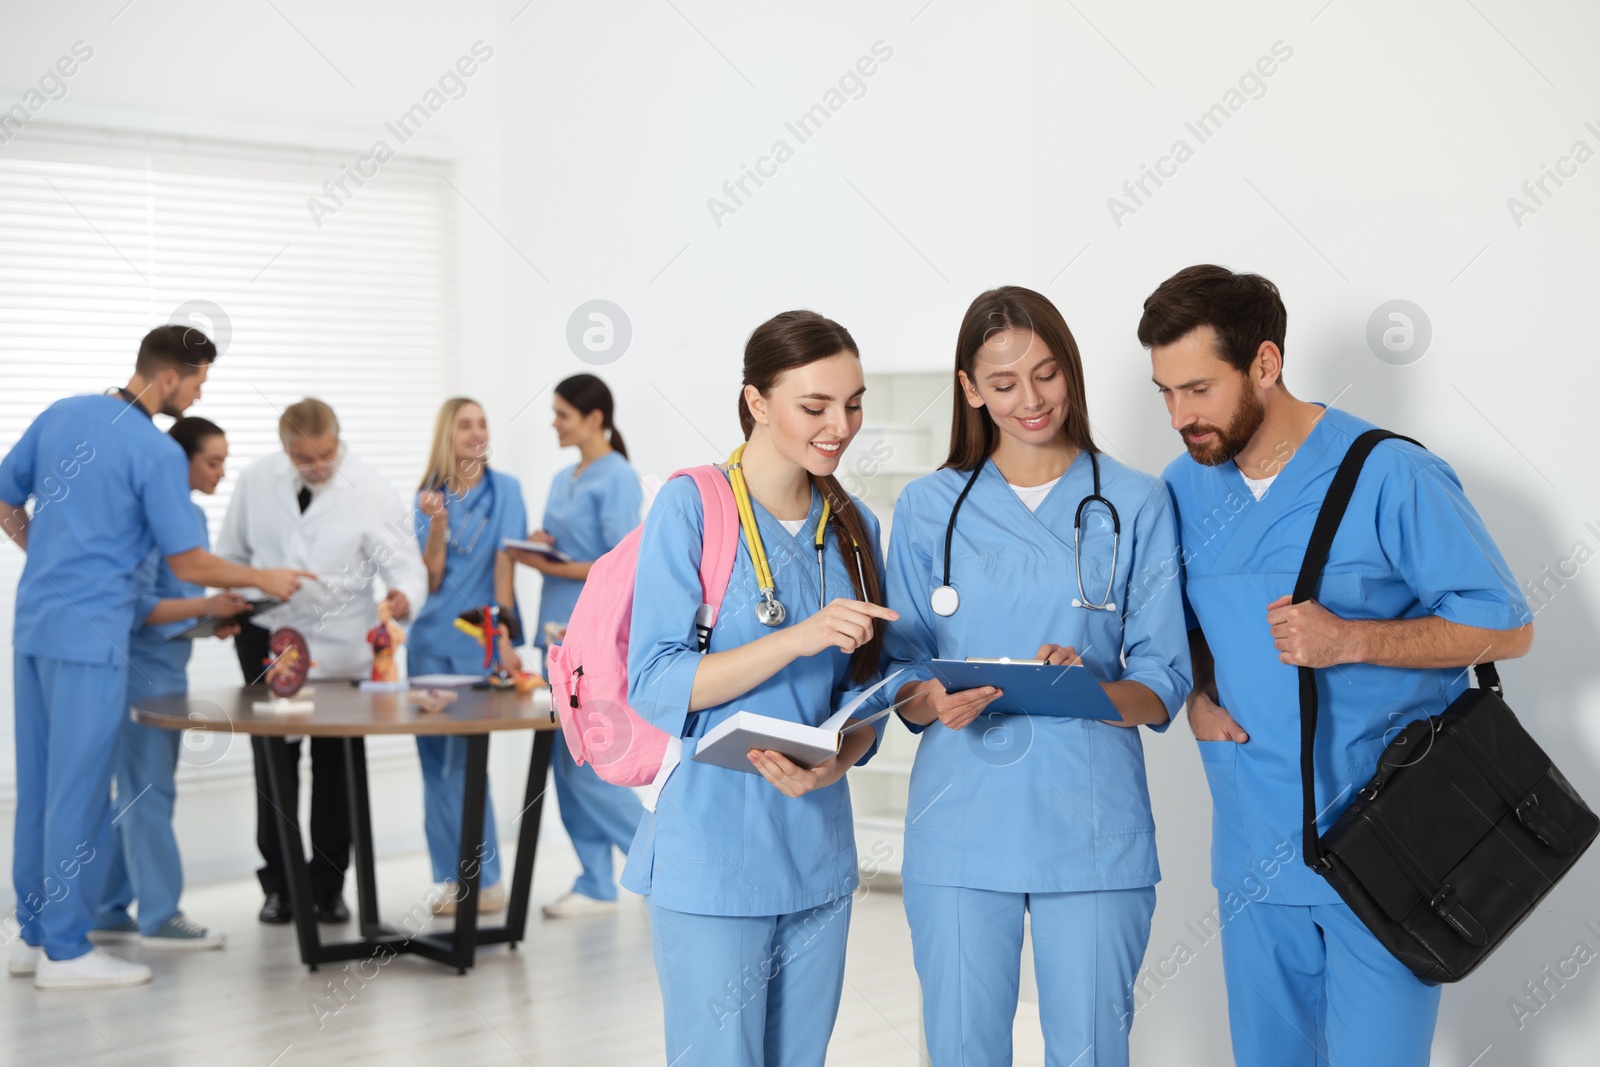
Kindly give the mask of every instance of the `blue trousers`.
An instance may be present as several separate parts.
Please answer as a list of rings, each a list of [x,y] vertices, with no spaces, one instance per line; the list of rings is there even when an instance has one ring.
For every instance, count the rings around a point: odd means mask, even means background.
[[[555,784],[561,820],[572,842],[583,869],[573,888],[575,892],[597,900],[614,900],[617,896],[613,863],[613,847],[627,853],[643,814],[643,806],[631,789],[605,783],[590,766],[579,767],[573,759],[561,733],[556,733],[553,760]]]
[[[648,904],[654,960],[663,996],[667,1064],[703,1067],[822,1067],[841,999],[851,900],[849,895],[807,911],[777,916],[744,917],[690,914]]]
[[[458,881],[468,738],[463,736],[418,736],[416,740],[422,772],[424,803],[424,826],[434,882]],[[502,877],[496,821],[492,799],[485,793],[484,838],[481,856],[480,886],[496,885]]]
[[[40,946],[51,960],[72,960],[93,947],[87,936],[102,896],[108,863],[103,853],[109,830],[111,782],[118,735],[126,712],[126,664],[85,664],[19,653],[14,657],[14,689],[17,795],[14,838],[13,877],[21,935],[28,945]]]
[[[1440,987],[1425,985],[1386,951],[1345,904],[1302,906],[1255,902],[1229,919],[1221,934],[1234,1056],[1238,1067],[1422,1067],[1428,1063],[1441,995]]]
[[[109,858],[106,883],[95,925],[112,926],[128,920],[127,907],[138,899],[138,925],[142,934],[151,935],[178,913],[183,884],[182,864],[173,824],[175,776],[182,736],[180,732],[142,725],[129,718],[123,721],[116,760],[117,797],[111,830],[106,843]]]
[[[1017,1007],[1025,912],[1029,917],[1047,1067],[1127,1067],[1131,991],[1146,950],[1155,902],[1154,887],[1123,890],[1027,894],[932,885],[907,881],[902,888],[916,968],[922,987],[925,1037],[935,1067],[974,1067],[1012,1064],[1012,1029]]]

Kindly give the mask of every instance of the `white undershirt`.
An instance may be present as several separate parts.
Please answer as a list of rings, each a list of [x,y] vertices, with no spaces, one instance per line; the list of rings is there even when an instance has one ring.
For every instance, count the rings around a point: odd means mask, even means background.
[[[797,536],[808,519],[805,518],[795,520],[778,520],[783,527],[793,536]]]
[[[1007,483],[1026,507],[1032,512],[1036,511],[1038,507],[1060,480],[1060,477],[1040,485],[1025,487]]]
[[[1275,480],[1278,475],[1276,474],[1263,479],[1254,479],[1240,473],[1254,497],[1257,501],[1261,500]]]

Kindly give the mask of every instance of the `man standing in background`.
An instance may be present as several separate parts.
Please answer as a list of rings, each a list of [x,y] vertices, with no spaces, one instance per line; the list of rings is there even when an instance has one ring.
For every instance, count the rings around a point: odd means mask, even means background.
[[[270,629],[292,626],[306,637],[313,662],[309,678],[342,681],[366,678],[373,658],[365,636],[378,622],[373,580],[382,579],[391,616],[403,620],[423,604],[428,583],[406,505],[387,480],[341,445],[338,418],[324,401],[308,397],[286,408],[279,421],[279,436],[284,450],[257,460],[242,472],[222,525],[217,551],[224,558],[256,565],[305,566],[323,576],[285,604],[245,621],[234,643],[247,684],[258,683],[266,667]],[[310,880],[319,922],[338,923],[350,919],[342,894],[352,838],[343,740],[313,737],[310,743],[312,768]],[[283,853],[267,778],[265,741],[253,738],[257,795],[257,842],[265,865],[257,872],[266,898],[258,918],[265,923],[288,923],[292,918]],[[299,741],[290,744],[295,774],[287,784],[286,805],[298,805]]]
[[[37,989],[78,989],[133,985],[150,981],[150,968],[122,960],[92,945],[88,937],[105,877],[106,860],[95,861],[109,830],[110,787],[116,744],[127,711],[128,641],[135,621],[136,571],[153,546],[159,548],[176,577],[198,585],[259,588],[271,596],[292,597],[308,572],[284,568],[260,570],[226,561],[204,550],[189,497],[188,461],[179,445],[153,425],[154,413],[178,417],[198,398],[218,350],[202,332],[170,324],[152,330],[142,339],[133,376],[125,389],[59,400],[36,418],[0,464],[0,523],[27,556],[17,593],[13,635],[17,785],[13,871],[20,934],[11,944],[7,968],[12,975],[34,975]]]

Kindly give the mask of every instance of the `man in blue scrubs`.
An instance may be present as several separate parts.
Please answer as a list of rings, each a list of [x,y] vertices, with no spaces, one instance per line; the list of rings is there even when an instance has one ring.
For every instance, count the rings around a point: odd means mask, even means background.
[[[260,588],[277,597],[291,596],[304,572],[250,569],[205,552],[189,497],[188,463],[179,445],[153,425],[155,412],[178,417],[198,398],[217,349],[199,330],[173,325],[153,329],[141,342],[134,374],[126,388],[59,400],[34,420],[0,464],[0,524],[27,556],[17,592],[13,635],[17,785],[13,871],[19,935],[11,941],[7,968],[12,975],[32,975],[40,989],[76,989],[131,985],[150,981],[150,968],[118,959],[92,945],[88,937],[103,884],[114,751],[126,707],[129,636],[134,622],[138,565],[158,545],[176,577],[200,585]]]
[[[1267,279],[1204,264],[1185,269],[1163,283],[1146,301],[1137,336],[1151,351],[1153,376],[1187,450],[1163,472],[1177,507],[1195,683],[1187,708],[1214,800],[1212,879],[1218,891],[1233,1048],[1239,1067],[1342,1065],[1414,1067],[1428,1062],[1440,995],[1394,959],[1302,857],[1298,666],[1316,667],[1321,712],[1315,778],[1320,832],[1327,829],[1374,770],[1385,745],[1406,722],[1442,711],[1467,685],[1468,664],[1523,656],[1532,644],[1532,613],[1451,467],[1409,442],[1385,441],[1369,457],[1327,563],[1317,599],[1291,606],[1290,597],[1323,497],[1349,445],[1372,425],[1342,411],[1298,400],[1282,379],[1286,313],[1277,289]]]

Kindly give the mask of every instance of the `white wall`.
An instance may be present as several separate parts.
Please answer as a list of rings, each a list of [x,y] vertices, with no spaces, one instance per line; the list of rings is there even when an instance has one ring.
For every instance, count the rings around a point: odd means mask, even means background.
[[[1596,578],[1567,557],[1600,548],[1600,495],[1586,432],[1597,376],[1590,359],[1600,162],[1586,163],[1518,226],[1506,202],[1581,139],[1600,152],[1596,72],[1587,50],[1600,26],[1592,7],[1570,2],[1532,10],[1500,0],[1394,6],[1363,0],[1211,5],[1022,2],[756,6],[722,2],[351,4],[278,3],[327,60],[268,5],[185,5],[143,0],[117,17],[38,5],[9,16],[0,66],[16,91],[79,37],[98,49],[57,108],[115,107],[256,135],[351,138],[355,148],[477,37],[492,41],[497,56],[428,133],[456,156],[461,226],[459,387],[487,401],[502,465],[523,477],[535,516],[559,457],[549,445],[548,384],[587,367],[566,348],[566,318],[583,300],[611,299],[632,319],[632,347],[605,374],[641,470],[663,474],[732,447],[737,358],[746,332],[776,310],[809,305],[851,327],[871,368],[944,368],[964,304],[981,288],[1008,281],[1037,286],[1062,305],[1086,355],[1093,413],[1102,445],[1151,470],[1178,451],[1133,334],[1143,296],[1176,268],[1207,259],[1268,274],[1290,304],[1287,380],[1299,395],[1340,405],[1422,440],[1453,462],[1521,581],[1564,566],[1569,579],[1547,587],[1534,654],[1504,672],[1514,705],[1583,793],[1600,799],[1600,699],[1595,692]],[[1600,981],[1586,966],[1519,1028],[1507,1002],[1583,943],[1600,951],[1600,874],[1588,859],[1477,976],[1445,994],[1435,1063],[1588,1064]],[[1182,724],[1147,746],[1165,872],[1149,961],[1186,939],[1198,954],[1151,1000],[1134,1033],[1136,1063],[1229,1063],[1218,948],[1197,945],[1184,927],[1214,906],[1206,872],[1209,808],[1194,746]],[[1433,325],[1432,347],[1410,366],[1380,362],[1364,339],[1370,313],[1397,297],[1421,305]],[[785,129],[880,40],[893,54],[804,145]],[[1206,144],[1185,129],[1278,42],[1292,53]],[[718,226],[705,201],[785,138],[794,156]],[[1118,225],[1106,203],[1183,137],[1194,155]],[[414,781],[398,766],[382,786],[415,810]],[[204,828],[185,816],[185,842],[193,856]]]

